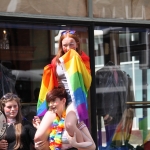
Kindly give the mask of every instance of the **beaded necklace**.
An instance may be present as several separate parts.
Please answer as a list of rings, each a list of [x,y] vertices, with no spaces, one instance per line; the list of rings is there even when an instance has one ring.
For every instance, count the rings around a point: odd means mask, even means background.
[[[49,136],[50,148],[50,150],[61,150],[62,142],[62,133],[64,129],[64,121],[66,114],[66,112],[64,111],[61,117],[61,119],[56,113],[56,117],[52,124],[51,128],[51,132]]]

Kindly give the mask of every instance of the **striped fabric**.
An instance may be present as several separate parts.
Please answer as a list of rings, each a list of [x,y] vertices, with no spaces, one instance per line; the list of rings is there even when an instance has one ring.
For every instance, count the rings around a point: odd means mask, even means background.
[[[64,71],[65,69],[65,73],[68,83],[68,84],[72,99],[76,107],[78,114],[79,120],[82,121],[86,121],[88,118],[87,98],[88,91],[90,87],[91,83],[91,78],[90,71],[86,69],[90,67],[86,67],[86,66],[79,54],[74,50],[69,50],[67,53],[60,58],[60,63],[61,61]]]
[[[55,77],[53,72],[54,68],[53,70],[54,66],[51,64],[48,65],[44,67],[44,68],[42,80],[40,91],[37,105],[37,115],[39,116],[43,116],[46,112],[48,108],[48,106],[46,100],[46,96],[47,92],[53,89],[56,84],[56,77]]]
[[[76,106],[79,118],[79,119],[84,121],[88,119],[88,115],[87,100],[87,94],[91,84],[91,80],[90,69],[89,58],[83,51],[81,56],[74,50],[70,50],[60,58],[60,60],[65,71],[65,75],[66,75],[71,93],[72,98]],[[39,116],[43,116],[47,110],[48,108],[46,101],[46,93],[54,88],[54,86],[58,86],[58,83],[54,72],[56,65],[53,63],[44,67],[43,75],[42,80],[40,92],[38,100],[37,109],[37,115]]]

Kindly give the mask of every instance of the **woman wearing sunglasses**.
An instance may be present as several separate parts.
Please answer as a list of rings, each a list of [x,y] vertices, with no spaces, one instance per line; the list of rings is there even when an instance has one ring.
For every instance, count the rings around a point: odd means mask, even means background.
[[[48,126],[50,127],[48,131],[45,131],[46,136],[49,136],[49,141],[45,140],[45,141],[42,140],[35,143],[35,148],[38,150],[67,150],[78,150],[76,149],[83,150],[81,149],[88,150],[95,150],[95,144],[92,138],[86,125],[82,122],[76,125],[80,132],[84,142],[78,143],[76,140],[76,132],[73,137],[70,137],[67,133],[65,129],[65,125],[64,125],[66,114],[66,106],[67,94],[65,89],[61,87],[57,87],[47,93],[46,98],[49,108],[50,111],[47,112],[43,119],[41,123],[42,126],[43,124],[44,126],[45,122],[50,125]],[[34,126],[38,128],[39,125],[39,121],[37,117],[33,120],[33,122]],[[49,115],[51,115],[51,118],[49,118]]]
[[[51,64],[47,65],[44,69],[44,71],[51,70],[52,74],[53,73],[52,77],[53,79],[54,80],[49,83],[51,86],[53,81],[54,87],[60,86],[61,87],[65,88],[65,89],[67,92],[67,98],[66,105],[67,105],[66,109],[65,128],[69,135],[73,137],[75,132],[76,134],[77,143],[84,142],[83,136],[82,135],[80,131],[77,127],[77,124],[81,121],[82,121],[79,117],[78,113],[72,99],[71,94],[70,87],[70,83],[68,83],[68,78],[65,73],[65,71],[61,62],[60,59],[66,54],[70,51],[72,51],[72,50],[76,52],[75,55],[79,55],[79,56],[84,64],[85,68],[85,72],[86,71],[90,72],[90,67],[89,58],[80,48],[80,42],[78,34],[74,31],[67,30],[62,32],[60,37],[59,44],[58,52],[56,56],[52,61]],[[41,141],[42,140],[47,138],[44,136],[44,132],[49,128],[49,123],[48,125],[46,121],[45,123],[42,123],[38,129],[35,136],[35,142]],[[43,76],[46,78],[52,78],[45,75],[46,73],[44,72]],[[90,85],[91,83],[91,77],[90,75],[89,84]],[[51,118],[51,115],[49,114],[49,118]],[[74,66],[70,66],[70,67],[74,68]],[[39,92],[42,93],[42,90]],[[43,84],[43,80],[42,78],[42,82]],[[80,97],[80,95],[77,96]],[[82,110],[82,108],[79,109]],[[81,83],[84,84],[86,83]],[[47,115],[48,117],[48,114],[46,114]]]
[[[12,93],[6,93],[0,100],[0,108],[1,112],[5,115],[7,123],[7,127],[5,133],[3,137],[0,141],[0,150],[30,150],[31,143],[32,144],[34,144],[34,141],[33,141],[36,130],[31,123],[22,117],[21,111],[20,98],[16,95]]]

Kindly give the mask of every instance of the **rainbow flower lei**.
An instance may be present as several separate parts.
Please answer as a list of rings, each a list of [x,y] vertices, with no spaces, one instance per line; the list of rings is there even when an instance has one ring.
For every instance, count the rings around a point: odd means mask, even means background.
[[[64,121],[66,114],[66,112],[64,111],[61,118],[56,114],[56,117],[52,124],[51,128],[51,132],[49,136],[49,137],[50,147],[49,145],[50,150],[61,150],[62,144],[62,135],[64,128]]]

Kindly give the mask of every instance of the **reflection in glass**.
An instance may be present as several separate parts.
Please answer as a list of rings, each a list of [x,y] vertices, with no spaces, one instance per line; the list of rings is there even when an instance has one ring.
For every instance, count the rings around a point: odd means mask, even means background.
[[[94,33],[99,31],[99,35],[95,35],[95,64],[96,84],[97,106],[97,115],[98,137],[98,144],[100,150],[107,149],[132,149],[138,147],[145,148],[148,142],[147,138],[149,134],[148,128],[150,128],[149,115],[150,102],[149,79],[150,58],[149,45],[150,41],[149,36],[149,29],[143,28],[117,27],[97,26],[96,25]],[[97,38],[100,38],[102,42],[98,41]],[[141,103],[137,105],[138,101]],[[146,102],[145,106],[142,104]],[[98,50],[99,44],[100,48]]]

